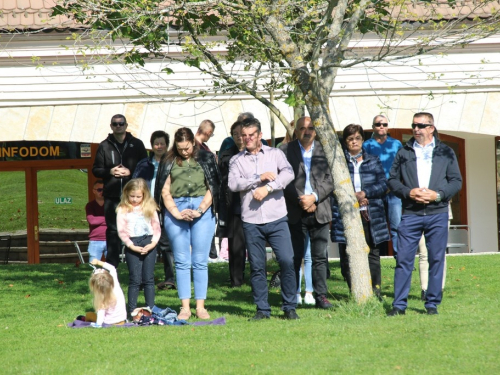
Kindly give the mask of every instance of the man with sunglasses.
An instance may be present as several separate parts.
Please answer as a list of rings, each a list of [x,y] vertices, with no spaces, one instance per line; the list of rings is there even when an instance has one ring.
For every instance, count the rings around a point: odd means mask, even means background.
[[[387,179],[389,178],[389,174],[395,157],[398,151],[403,147],[400,141],[389,136],[388,131],[389,122],[385,115],[380,114],[374,117],[372,124],[373,133],[371,139],[366,140],[363,144],[363,149],[368,153],[379,157]],[[398,228],[401,218],[402,207],[400,199],[391,191],[383,199],[388,221],[390,225],[391,237],[395,259],[397,255],[398,247],[397,237],[398,235]],[[384,247],[385,254],[380,255],[387,255],[387,246]],[[383,244],[387,245],[387,241]]]
[[[103,180],[96,180],[93,187],[93,192],[95,199],[87,203],[85,208],[86,212],[86,218],[89,224],[89,244],[88,248],[89,256],[89,263],[91,263],[93,259],[101,260],[103,253],[106,257],[106,225],[104,213]]]
[[[120,114],[112,116],[110,126],[112,131],[104,141],[99,144],[92,170],[94,176],[103,180],[104,188],[103,194],[104,198],[104,209],[107,228],[106,233],[107,251],[106,262],[113,265],[115,268],[119,265],[121,250],[121,241],[118,235],[116,224],[116,208],[120,200],[122,190],[126,183],[130,180],[138,162],[148,156],[144,145],[142,141],[136,138],[130,133],[126,131],[128,126],[125,116]]]
[[[425,300],[425,307],[428,315],[434,315],[438,314],[437,307],[442,301],[442,285],[445,254],[448,236],[448,207],[450,199],[462,188],[462,179],[455,153],[452,149],[440,141],[435,135],[434,117],[431,113],[421,112],[414,115],[412,124],[413,136],[397,154],[392,167],[388,183],[394,194],[402,199],[403,213],[398,232],[398,242],[399,246],[394,281],[394,295],[393,308],[388,314],[389,316],[404,315],[406,310],[416,252],[422,234],[424,235],[428,250],[429,276],[427,294]]]

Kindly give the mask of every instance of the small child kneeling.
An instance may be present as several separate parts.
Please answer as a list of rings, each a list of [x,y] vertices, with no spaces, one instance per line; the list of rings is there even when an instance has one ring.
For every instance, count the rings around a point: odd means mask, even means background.
[[[90,263],[104,268],[95,270],[89,281],[89,288],[94,297],[93,302],[94,308],[97,314],[95,323],[92,323],[92,326],[99,328],[104,324],[117,325],[123,325],[126,321],[127,315],[125,299],[124,295],[119,283],[116,268],[112,265],[95,259]]]

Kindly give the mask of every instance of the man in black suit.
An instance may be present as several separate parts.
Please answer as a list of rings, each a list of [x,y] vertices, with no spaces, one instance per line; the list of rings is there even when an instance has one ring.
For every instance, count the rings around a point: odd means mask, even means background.
[[[332,215],[329,196],[333,190],[333,181],[323,149],[319,141],[315,140],[316,133],[310,117],[303,117],[298,119],[295,128],[295,132],[297,139],[289,143],[281,145],[280,148],[285,154],[294,171],[295,178],[284,190],[288,214],[288,220],[294,253],[294,261],[297,281],[300,282],[299,273],[302,261],[304,257],[306,236],[308,233],[311,243],[312,277],[317,307],[325,309],[333,307],[326,297],[327,291],[326,285],[328,262],[328,247],[329,225]]]

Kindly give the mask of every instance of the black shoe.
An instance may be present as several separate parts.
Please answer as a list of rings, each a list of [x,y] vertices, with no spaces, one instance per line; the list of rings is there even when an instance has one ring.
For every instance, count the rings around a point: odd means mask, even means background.
[[[427,292],[426,290],[422,290],[421,293],[421,300],[425,302],[426,300],[426,296]]]
[[[333,307],[333,306],[324,295],[321,295],[316,297],[316,307],[318,308],[325,309],[329,309]]]
[[[266,319],[270,319],[270,317],[262,312],[263,311],[257,311],[257,312],[254,317],[250,318],[249,321],[257,321]]]
[[[284,311],[284,319],[291,320],[295,320],[300,319],[298,315],[297,314],[295,309],[291,309],[291,310]]]
[[[426,308],[427,312],[427,315],[438,315],[438,311],[437,308]]]
[[[376,297],[379,302],[383,302],[383,298],[382,298],[380,289],[379,287],[375,287],[374,289],[373,287],[373,293],[375,297]]]
[[[393,307],[393,308],[388,314],[387,312],[387,316],[392,317],[390,316],[405,315],[405,310],[400,309],[395,307]]]
[[[175,284],[173,282],[165,281],[158,284],[157,283],[157,288],[160,290],[168,290],[170,289],[175,290],[176,288]]]

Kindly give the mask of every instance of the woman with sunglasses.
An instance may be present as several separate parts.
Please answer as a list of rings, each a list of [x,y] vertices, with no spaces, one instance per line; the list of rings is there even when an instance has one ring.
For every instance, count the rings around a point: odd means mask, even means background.
[[[215,211],[218,206],[219,189],[221,182],[220,176],[215,157],[211,152],[200,150],[195,140],[193,132],[188,128],[179,128],[174,135],[174,143],[168,153],[166,158],[162,159],[157,176],[155,191],[155,199],[164,210],[164,226],[166,230],[173,250],[175,263],[178,294],[181,301],[181,307],[178,318],[186,320],[191,317],[190,303],[191,295],[191,267],[193,272],[194,290],[194,297],[196,301],[196,316],[200,319],[209,319],[210,316],[205,308],[205,302],[208,286],[208,260],[211,242],[215,232]]]
[[[389,233],[386,220],[384,205],[382,199],[385,195],[387,190],[387,180],[380,159],[363,151],[364,132],[362,126],[355,124],[350,124],[343,131],[344,151],[356,195],[360,208],[359,210],[363,226],[366,242],[370,249],[368,256],[373,291],[376,297],[381,301],[381,291],[380,244],[389,240]],[[337,200],[333,195],[332,202],[332,220],[331,241],[339,243],[339,249],[341,272],[350,289],[351,287],[350,269],[343,226]]]

